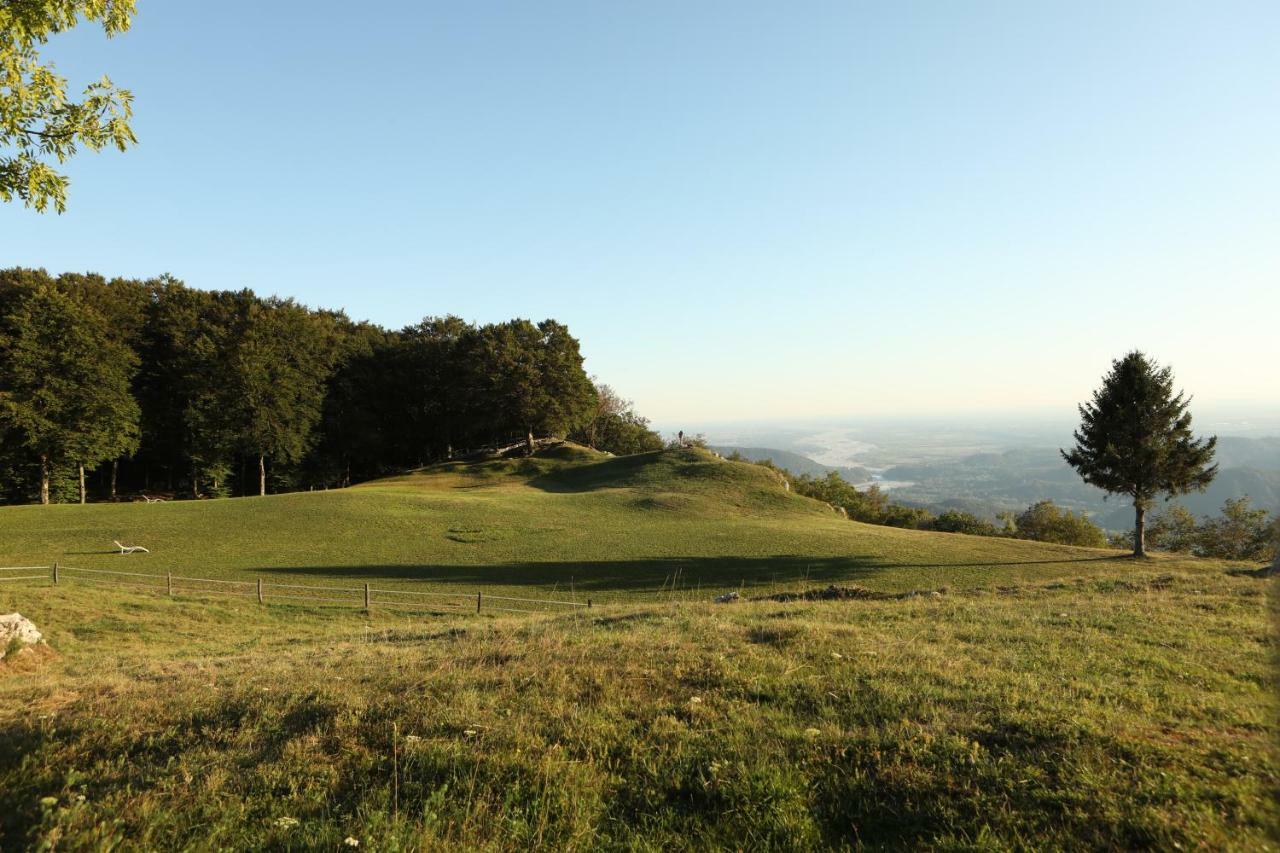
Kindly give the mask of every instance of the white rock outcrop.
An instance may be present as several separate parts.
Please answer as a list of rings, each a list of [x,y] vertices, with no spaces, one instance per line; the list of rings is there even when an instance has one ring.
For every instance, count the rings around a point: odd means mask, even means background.
[[[4,658],[6,650],[15,639],[24,646],[37,644],[43,641],[42,634],[30,620],[16,612],[14,613],[0,615],[0,658]]]

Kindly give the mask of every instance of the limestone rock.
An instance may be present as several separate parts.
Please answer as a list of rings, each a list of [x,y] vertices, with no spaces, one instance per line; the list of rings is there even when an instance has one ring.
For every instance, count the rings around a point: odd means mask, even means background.
[[[0,658],[5,657],[5,652],[14,640],[25,646],[43,642],[43,636],[33,623],[20,614],[16,613],[0,615]]]

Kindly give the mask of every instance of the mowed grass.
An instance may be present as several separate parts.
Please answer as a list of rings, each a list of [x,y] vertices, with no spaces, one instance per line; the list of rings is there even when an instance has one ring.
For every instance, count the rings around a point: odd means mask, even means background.
[[[848,522],[819,502],[789,494],[775,475],[760,466],[725,461],[695,449],[614,458],[566,445],[537,458],[440,466],[343,490],[211,501],[0,507],[0,565],[51,564],[205,577],[313,583],[366,582],[539,595],[573,589],[598,600],[632,598],[675,587],[693,598],[730,588],[797,582],[855,582],[875,589],[968,588],[1109,571],[1118,553],[1029,542],[902,530]],[[112,551],[111,540],[146,546],[152,553],[123,557]],[[1199,564],[1195,560],[1162,559],[1168,570]]]
[[[654,597],[566,616],[407,618],[384,613],[335,615],[245,602],[186,600],[70,585],[0,589],[0,611],[21,610],[47,633],[51,650],[0,660],[0,849],[344,849],[348,837],[365,849],[808,849],[1274,849],[1279,785],[1273,582],[1207,564],[1181,568],[1108,562],[1053,581],[1032,577],[1009,587],[887,601],[711,603]]]

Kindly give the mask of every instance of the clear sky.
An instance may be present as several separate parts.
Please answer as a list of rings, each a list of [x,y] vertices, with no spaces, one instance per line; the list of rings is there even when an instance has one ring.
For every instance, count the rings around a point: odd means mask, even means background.
[[[46,50],[77,88],[103,72],[135,92],[138,147],[125,154],[83,154],[70,162],[70,211],[60,216],[0,204],[0,263],[142,277],[169,271],[196,288],[254,288],[396,327],[449,312],[474,320],[557,317],[581,339],[589,368],[660,422],[1071,408],[1094,387],[1112,358],[1135,346],[1174,366],[1181,384],[1207,404],[1280,404],[1280,3],[1262,2],[715,2],[216,2],[141,0],[133,31],[109,41],[89,26],[54,38]]]

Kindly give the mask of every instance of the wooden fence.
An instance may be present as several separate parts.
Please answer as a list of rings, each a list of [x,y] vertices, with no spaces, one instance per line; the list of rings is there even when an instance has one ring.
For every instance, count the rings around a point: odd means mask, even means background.
[[[54,564],[42,566],[0,567],[0,582],[45,582],[56,585],[68,582],[138,588],[168,595],[216,595],[255,599],[258,604],[286,603],[352,607],[366,611],[377,609],[452,612],[477,612],[544,613],[592,607],[590,598],[583,602],[558,599],[528,598],[464,592],[442,592],[376,588],[367,583],[357,587],[343,586],[289,584],[263,580],[241,581],[84,568]]]

